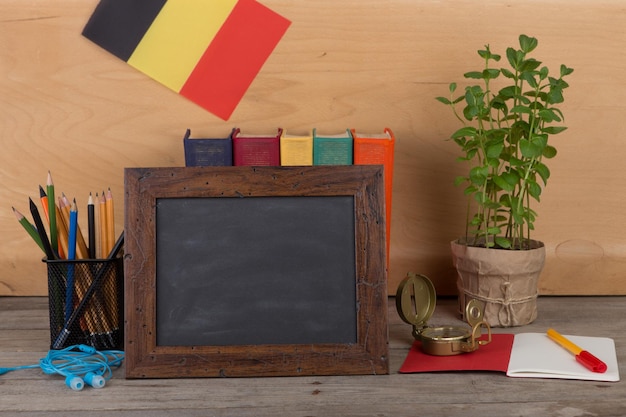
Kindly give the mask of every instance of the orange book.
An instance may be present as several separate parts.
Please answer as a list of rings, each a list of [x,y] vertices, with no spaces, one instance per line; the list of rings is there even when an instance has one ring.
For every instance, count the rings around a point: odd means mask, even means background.
[[[353,139],[354,165],[384,165],[386,221],[386,233],[387,265],[389,265],[390,233],[391,227],[392,184],[393,176],[395,136],[389,128],[385,128],[383,133],[371,134],[357,132],[355,129],[351,129]]]

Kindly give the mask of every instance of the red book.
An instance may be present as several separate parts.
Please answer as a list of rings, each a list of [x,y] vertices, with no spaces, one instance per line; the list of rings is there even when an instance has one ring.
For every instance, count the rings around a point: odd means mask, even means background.
[[[233,160],[235,166],[280,166],[280,140],[282,133],[282,128],[278,128],[277,133],[273,135],[242,134],[239,128],[235,128],[232,134],[233,152]]]

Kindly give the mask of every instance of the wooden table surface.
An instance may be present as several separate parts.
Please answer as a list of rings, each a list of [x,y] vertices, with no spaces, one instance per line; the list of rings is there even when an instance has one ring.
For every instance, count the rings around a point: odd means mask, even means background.
[[[508,416],[626,416],[626,391],[622,382],[612,383],[586,381],[508,378],[503,374],[489,372],[402,374],[397,372],[405,357],[412,342],[410,327],[399,320],[392,297],[390,303],[390,374],[378,376],[295,377],[270,378],[125,380],[122,369],[115,370],[113,377],[103,389],[86,388],[79,393],[66,388],[62,377],[45,375],[38,369],[15,371],[0,376],[0,416],[56,416],[73,417],[114,416],[238,416],[271,417],[342,416]],[[543,332],[551,326],[565,334],[610,337],[615,338],[620,374],[626,376],[626,297],[540,297],[539,302],[539,317],[533,324],[519,328],[493,329],[500,333]],[[35,363],[47,353],[49,342],[47,299],[42,297],[2,297],[0,301],[0,367],[10,367]],[[460,323],[455,312],[455,299],[440,299],[430,324],[437,325]]]

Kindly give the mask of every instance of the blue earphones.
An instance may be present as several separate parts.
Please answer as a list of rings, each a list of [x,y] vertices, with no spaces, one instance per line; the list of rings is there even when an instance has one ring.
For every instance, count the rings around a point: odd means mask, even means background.
[[[94,347],[85,345],[74,345],[61,350],[50,350],[45,358],[40,359],[38,364],[21,366],[9,368],[0,368],[0,375],[16,370],[41,368],[43,372],[50,375],[57,374],[65,377],[65,383],[72,390],[79,391],[83,389],[86,384],[94,388],[103,388],[112,375],[112,368],[120,367],[124,359],[124,352],[115,350],[98,351]]]

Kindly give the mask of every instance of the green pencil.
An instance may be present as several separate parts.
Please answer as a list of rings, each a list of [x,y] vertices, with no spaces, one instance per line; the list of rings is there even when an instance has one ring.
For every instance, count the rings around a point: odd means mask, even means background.
[[[48,171],[47,182],[48,211],[49,218],[50,240],[51,246],[54,253],[58,253],[57,227],[56,222],[56,204],[54,186],[52,180],[50,171]]]
[[[45,250],[42,242],[37,230],[34,225],[31,224],[19,211],[12,207],[14,213],[18,221],[42,250],[45,254]]]

